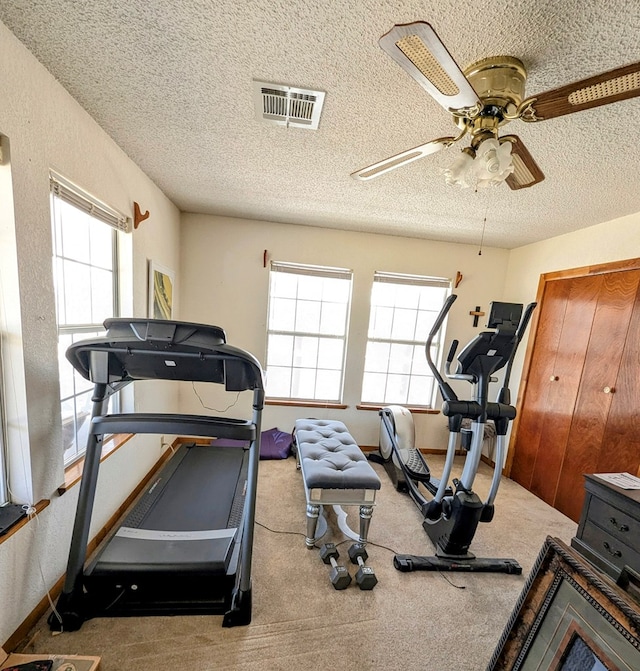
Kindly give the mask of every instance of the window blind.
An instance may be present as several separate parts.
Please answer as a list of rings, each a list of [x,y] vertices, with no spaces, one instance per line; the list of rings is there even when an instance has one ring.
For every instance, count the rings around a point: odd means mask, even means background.
[[[320,277],[350,280],[352,276],[352,270],[339,268],[311,266],[312,265],[301,265],[289,263],[277,262],[271,261],[271,272],[278,272]]]
[[[374,282],[390,283],[395,284],[418,286],[444,288],[450,288],[451,284],[451,279],[445,278],[431,277],[375,271],[374,276]]]
[[[52,172],[50,175],[50,184],[51,190],[56,196],[81,210],[90,214],[97,219],[122,232],[131,233],[131,218],[121,213],[86,193],[64,178]]]

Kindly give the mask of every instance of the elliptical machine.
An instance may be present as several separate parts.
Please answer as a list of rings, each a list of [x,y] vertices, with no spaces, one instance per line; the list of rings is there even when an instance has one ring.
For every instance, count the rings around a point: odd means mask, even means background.
[[[450,370],[459,342],[453,340],[445,365],[445,374],[449,379],[466,380],[474,386],[473,401],[460,400],[449,384],[444,380],[432,358],[431,346],[457,296],[452,294],[444,304],[427,339],[425,349],[427,362],[437,382],[443,399],[442,412],[448,418],[449,438],[443,473],[439,480],[433,477],[423,456],[414,444],[414,429],[412,415],[405,407],[389,406],[379,411],[381,419],[379,446],[379,457],[398,490],[407,491],[423,515],[423,527],[436,548],[436,556],[395,555],[394,565],[399,571],[432,570],[494,572],[521,574],[523,570],[516,560],[477,558],[468,550],[480,522],[490,522],[494,515],[494,501],[499,487],[505,451],[505,438],[509,423],[516,417],[516,409],[511,404],[509,381],[515,353],[537,304],[532,302],[523,313],[523,304],[492,302],[487,327],[494,331],[484,331],[466,345],[458,355],[455,370]],[[487,499],[483,502],[472,489],[481,458],[486,420],[493,420],[497,432],[494,472]],[[453,489],[448,485],[460,436],[461,447],[467,452],[460,479],[453,479]],[[493,374],[506,366],[504,380],[495,402],[488,400],[489,383],[497,381]],[[471,419],[471,429],[462,428],[463,419]],[[427,499],[420,487],[421,483],[434,498]]]

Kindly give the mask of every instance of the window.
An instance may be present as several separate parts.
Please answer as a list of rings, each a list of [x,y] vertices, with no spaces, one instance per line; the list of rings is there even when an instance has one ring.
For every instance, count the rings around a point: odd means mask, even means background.
[[[127,221],[125,217],[79,190],[58,175],[51,177],[52,195],[53,255],[57,316],[62,428],[65,465],[82,455],[85,449],[91,406],[92,383],[81,377],[66,360],[65,352],[70,345],[78,340],[103,333],[103,320],[118,315],[118,230],[127,230]],[[111,402],[118,402],[113,396]]]
[[[343,377],[352,282],[352,270],[271,262],[267,344],[266,387],[267,396],[272,399],[319,401],[339,403],[342,399]]]
[[[450,279],[376,272],[372,286],[370,315],[362,391],[362,402],[366,404],[398,404],[429,408],[434,406],[436,389],[435,381],[427,365],[424,351],[426,339],[441,308],[450,291]],[[440,336],[433,344],[432,354],[434,361],[438,361],[441,342]]]

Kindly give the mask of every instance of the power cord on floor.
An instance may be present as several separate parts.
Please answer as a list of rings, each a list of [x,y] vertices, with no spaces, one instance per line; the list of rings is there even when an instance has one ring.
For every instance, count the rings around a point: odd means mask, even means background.
[[[60,622],[60,631],[56,631],[53,635],[59,634],[63,632],[63,621],[55,606],[45,579],[40,557],[36,552],[37,563],[45,592],[50,606],[55,617]],[[35,520],[35,525],[33,528],[34,543],[36,540],[36,534],[39,529],[40,521],[36,509],[33,505],[24,505],[23,508],[30,520]]]
[[[282,530],[275,530],[256,520],[255,524],[272,533],[299,536],[306,538],[305,534],[301,532]],[[451,586],[457,589],[464,590],[467,586],[455,584],[443,571],[436,569],[436,572]],[[383,549],[388,551],[395,555],[401,554],[392,548],[382,544],[367,540],[367,545],[369,545]],[[334,544],[337,547],[346,543],[353,542],[352,538],[346,538]],[[320,548],[316,543],[313,547]]]
[[[256,520],[255,523],[257,525],[272,533],[282,534],[289,535],[298,535],[306,538],[305,534],[300,532],[284,530],[276,530],[269,527],[261,523]]]

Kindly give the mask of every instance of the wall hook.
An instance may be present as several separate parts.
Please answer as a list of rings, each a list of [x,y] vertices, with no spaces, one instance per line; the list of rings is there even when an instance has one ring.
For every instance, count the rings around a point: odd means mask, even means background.
[[[134,229],[137,229],[140,223],[145,220],[150,216],[150,212],[148,210],[144,213],[142,213],[140,207],[138,203],[134,201]]]
[[[454,288],[458,288],[459,285],[463,278],[463,275],[459,272],[461,271],[457,271],[454,283]]]

